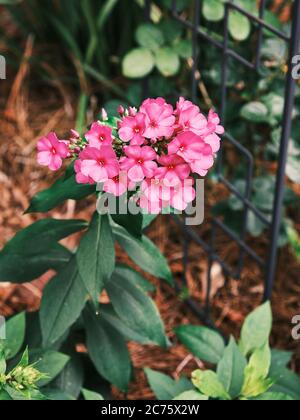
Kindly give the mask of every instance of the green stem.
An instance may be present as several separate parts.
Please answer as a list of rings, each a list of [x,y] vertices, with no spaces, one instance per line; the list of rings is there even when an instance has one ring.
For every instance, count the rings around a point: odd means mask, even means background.
[[[86,116],[88,105],[89,100],[89,96],[85,93],[81,93],[79,101],[77,113],[76,129],[81,135],[86,125]]]

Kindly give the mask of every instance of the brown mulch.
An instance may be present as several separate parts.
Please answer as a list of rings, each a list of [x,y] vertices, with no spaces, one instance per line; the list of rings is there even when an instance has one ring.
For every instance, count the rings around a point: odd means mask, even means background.
[[[24,210],[28,207],[29,199],[38,191],[50,185],[55,176],[38,166],[35,159],[35,145],[38,138],[45,133],[58,128],[58,133],[63,137],[74,124],[74,114],[61,98],[57,90],[42,88],[32,90],[24,83],[15,87],[14,96],[10,98],[10,112],[3,112],[0,117],[0,243],[1,247],[18,231],[36,220],[41,216],[23,215]],[[190,356],[187,350],[176,341],[173,331],[174,326],[185,324],[200,324],[199,320],[169,286],[150,278],[158,286],[154,298],[164,320],[168,335],[175,346],[167,350],[130,343],[129,345],[135,369],[135,381],[131,384],[127,399],[141,399],[154,398],[147,384],[142,368],[147,367],[164,372],[176,377],[183,373],[188,375],[202,363]],[[240,281],[225,278],[216,264],[213,268],[213,280],[211,296],[212,306],[212,314],[218,327],[228,334],[238,335],[244,317],[261,302],[263,290],[263,280],[259,269],[248,259]],[[291,318],[300,312],[300,265],[288,247],[281,251],[273,302],[275,320],[272,338],[272,344],[280,349],[295,351],[293,367],[300,372],[300,354],[299,343],[294,342],[291,337]],[[38,309],[43,287],[53,274],[48,272],[44,277],[29,284],[20,285],[0,284],[0,313],[7,316],[22,310],[34,311]],[[150,229],[149,235],[157,244],[168,259],[175,277],[180,280],[182,273],[182,251],[181,242],[182,234],[169,218],[159,218]],[[202,249],[195,244],[190,244],[190,262],[187,274],[187,280],[192,296],[200,302],[204,302],[207,268],[207,259]],[[52,217],[65,219],[74,217],[88,219],[94,210],[94,202],[75,203],[69,202],[48,214]],[[237,263],[239,256],[238,248],[222,234],[218,233],[218,245],[220,254],[233,266]],[[260,256],[266,256],[266,238],[252,239],[252,245]],[[7,105],[8,83],[0,83],[0,109],[4,110]],[[221,187],[212,192],[208,186],[208,208],[224,191]],[[210,229],[208,209],[206,222],[198,232],[204,238],[209,238]],[[63,242],[71,248],[76,245],[78,237],[74,236]],[[115,398],[122,399],[126,397],[114,390]],[[74,96],[67,92],[69,104],[74,102]],[[119,258],[127,262],[127,257],[118,250]],[[26,69],[23,69],[22,82],[26,79]]]

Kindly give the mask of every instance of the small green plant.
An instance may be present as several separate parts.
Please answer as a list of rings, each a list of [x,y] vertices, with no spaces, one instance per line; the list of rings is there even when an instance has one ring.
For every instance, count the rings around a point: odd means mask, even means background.
[[[218,332],[202,327],[188,325],[176,328],[175,332],[178,338],[195,356],[203,361],[216,366],[216,370],[196,370],[192,375],[192,383],[182,377],[179,383],[168,377],[157,372],[145,370],[151,387],[158,399],[193,400],[300,400],[300,378],[287,368],[292,356],[291,353],[270,349],[269,338],[272,326],[272,316],[270,304],[266,303],[248,316],[242,328],[240,340],[238,344],[232,336],[226,347],[223,337]]]
[[[5,327],[6,333],[6,338],[0,340],[0,400],[50,400],[55,399],[59,395],[61,399],[72,399],[53,385],[55,379],[63,370],[69,361],[69,357],[64,354],[55,351],[43,350],[39,348],[31,349],[24,347],[26,322],[25,321],[25,314],[21,313],[8,320]]]
[[[183,31],[181,25],[174,21],[167,19],[163,19],[159,24],[147,23],[142,24],[136,29],[135,37],[139,47],[132,50],[127,53],[123,60],[123,75],[129,78],[141,78],[146,76],[152,72],[155,66],[161,75],[167,77],[175,76],[179,72],[181,65],[181,59],[189,59],[192,55],[192,46],[190,41],[183,38]]]

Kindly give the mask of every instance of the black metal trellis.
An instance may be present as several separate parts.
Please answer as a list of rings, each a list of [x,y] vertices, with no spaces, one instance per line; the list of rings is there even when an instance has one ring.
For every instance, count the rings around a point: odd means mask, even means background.
[[[260,0],[259,12],[257,16],[250,13],[239,6],[232,0],[227,1],[225,6],[224,32],[222,41],[216,40],[201,28],[200,19],[202,7],[202,0],[194,0],[194,20],[190,21],[184,18],[178,13],[177,0],[172,0],[172,17],[193,32],[193,40],[192,99],[196,101],[197,95],[198,81],[196,76],[198,68],[199,41],[203,40],[220,51],[221,63],[221,104],[220,113],[223,125],[226,129],[225,113],[227,105],[227,100],[228,59],[231,58],[252,71],[258,71],[261,66],[261,53],[265,30],[289,44],[289,59],[285,90],[285,103],[282,124],[282,132],[273,209],[271,222],[252,202],[251,197],[254,168],[254,158],[250,151],[227,131],[223,140],[228,142],[246,159],[247,165],[245,194],[241,194],[237,189],[223,174],[223,159],[222,152],[218,162],[217,172],[219,181],[225,185],[235,197],[243,203],[243,226],[239,236],[230,229],[218,218],[213,218],[211,238],[209,243],[204,241],[195,230],[176,219],[183,229],[184,233],[184,255],[185,277],[188,261],[189,241],[194,241],[198,244],[207,252],[209,264],[206,304],[203,309],[195,300],[189,299],[189,303],[202,319],[211,325],[210,310],[211,271],[214,262],[218,262],[228,276],[237,279],[241,278],[245,256],[250,256],[265,272],[264,301],[271,298],[276,273],[278,252],[278,242],[282,218],[282,210],[285,185],[285,173],[288,154],[288,147],[292,125],[292,115],[295,97],[296,82],[292,75],[292,58],[299,53],[300,41],[300,0],[294,0],[291,35],[289,36],[267,23],[265,19],[267,0]],[[258,36],[254,60],[251,62],[229,47],[229,17],[233,10],[245,16],[256,26]],[[270,229],[270,243],[267,258],[263,259],[246,243],[247,227],[249,212],[253,212],[258,219]],[[221,229],[227,236],[239,246],[240,253],[238,266],[236,270],[231,269],[218,253],[215,248],[216,234],[217,229]],[[146,16],[149,16],[151,0],[146,0]]]

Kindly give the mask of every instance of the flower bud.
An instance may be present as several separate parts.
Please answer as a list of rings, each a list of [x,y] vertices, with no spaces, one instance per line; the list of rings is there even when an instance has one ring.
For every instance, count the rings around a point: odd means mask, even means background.
[[[102,121],[107,121],[108,119],[108,115],[105,109],[103,107],[101,112],[102,116]]]
[[[125,110],[123,106],[121,105],[119,105],[118,110],[119,115],[122,117],[124,116]]]

